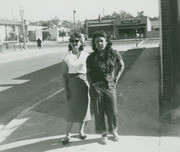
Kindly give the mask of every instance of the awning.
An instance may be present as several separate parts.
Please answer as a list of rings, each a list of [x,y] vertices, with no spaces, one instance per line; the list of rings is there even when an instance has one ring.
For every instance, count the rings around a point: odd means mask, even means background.
[[[109,26],[115,26],[112,24],[91,24],[93,25],[88,25],[88,27],[96,27]]]

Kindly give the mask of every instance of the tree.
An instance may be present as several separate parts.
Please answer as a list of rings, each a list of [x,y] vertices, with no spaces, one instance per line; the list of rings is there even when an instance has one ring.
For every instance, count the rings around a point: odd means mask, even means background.
[[[54,25],[59,26],[60,20],[56,15],[51,21]]]
[[[61,25],[63,26],[61,27],[67,27],[65,28],[73,29],[73,22],[67,20],[63,20]]]
[[[113,18],[132,18],[133,16],[129,13],[122,10],[121,9],[120,13],[118,13],[114,11],[111,15],[106,15],[104,18],[103,16],[104,19]]]
[[[144,16],[144,11],[139,11],[141,12],[137,12],[138,17],[140,17]]]
[[[80,21],[77,21],[76,26],[76,30],[81,33],[84,34],[86,33],[86,30],[84,26],[84,22]]]
[[[111,16],[114,18],[120,17],[120,14],[114,11]]]
[[[49,21],[43,21],[41,22],[42,26],[45,26],[49,28],[50,26],[51,28],[51,25]]]
[[[132,18],[133,16],[129,13],[122,10],[120,12],[120,18]]]
[[[112,18],[112,15],[107,15],[101,18],[106,19]]]

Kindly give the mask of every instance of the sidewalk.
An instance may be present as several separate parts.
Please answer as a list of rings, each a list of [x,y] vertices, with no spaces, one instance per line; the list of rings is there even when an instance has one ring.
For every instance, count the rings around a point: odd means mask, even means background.
[[[34,46],[34,48],[29,49],[29,48],[26,50],[20,50],[17,45],[17,47],[16,50],[11,49],[3,51],[3,53],[0,53],[0,63],[7,62],[14,60],[18,60],[21,59],[35,56],[48,53],[52,53],[52,51],[58,51],[52,48],[51,49],[47,47],[44,46],[42,49],[38,49],[36,46],[36,42],[30,42],[29,41],[28,46]],[[120,48],[115,45],[114,44],[113,48],[119,51],[125,51],[132,48],[136,47],[136,43],[133,44],[128,45],[130,46],[123,45],[122,44]],[[43,41],[44,45],[51,44],[67,44],[67,42],[63,41],[65,42],[48,41]],[[139,40],[137,41],[140,49],[140,47],[145,47],[145,48],[149,47],[153,47],[153,44],[150,44],[149,46],[142,44],[145,42]],[[134,41],[136,42],[136,39],[123,39],[121,40],[112,40],[112,42],[123,42]],[[86,46],[86,50],[91,50],[90,46],[89,45],[90,41],[86,41],[86,44],[89,44]],[[157,40],[160,38],[151,38],[152,41],[153,40]],[[154,47],[157,47],[157,45],[154,45]],[[146,39],[146,40],[150,40],[151,39]]]
[[[9,61],[13,61],[21,59],[24,59],[37,56],[43,55],[55,52],[59,52],[59,50],[58,49],[54,49],[44,48],[40,49],[36,48],[38,49],[33,49],[21,50],[19,49],[15,51],[10,51],[6,53],[0,54],[0,63],[9,62]]]
[[[65,105],[57,101],[57,96],[52,96],[32,106],[21,113],[0,132],[1,135],[0,140],[1,140],[0,151],[11,152],[84,152],[89,152],[93,151],[102,152],[171,152],[179,152],[180,146],[180,140],[178,136],[169,136],[168,135],[160,137],[159,110],[159,101],[158,97],[159,85],[159,67],[158,48],[148,48],[143,51],[131,67],[126,67],[127,69],[124,74],[117,87],[118,106],[119,112],[119,128],[120,142],[113,142],[111,137],[109,134],[109,141],[107,145],[100,145],[99,140],[100,136],[93,133],[94,128],[90,127],[94,123],[94,119],[87,124],[86,131],[88,134],[88,139],[83,141],[77,138],[75,133],[73,137],[71,143],[66,146],[61,145],[61,140],[64,136],[64,132],[62,129],[65,123],[62,115],[57,115],[56,111],[53,111],[55,107],[53,106],[60,106],[60,114],[63,114],[65,109]],[[130,62],[132,60],[132,56],[130,50],[126,56]],[[46,108],[52,108],[52,113],[50,114],[46,113]],[[51,103],[52,107],[47,107],[47,103]],[[174,124],[174,128],[178,129],[178,124]],[[169,135],[174,131],[172,130],[168,130]]]

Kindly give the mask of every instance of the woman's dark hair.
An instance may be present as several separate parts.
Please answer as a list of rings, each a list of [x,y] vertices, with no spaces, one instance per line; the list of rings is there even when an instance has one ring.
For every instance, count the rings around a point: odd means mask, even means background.
[[[97,31],[93,34],[92,43],[91,41],[91,46],[94,51],[98,51],[97,50],[95,43],[95,39],[98,37],[104,37],[106,39],[107,45],[105,49],[108,50],[112,49],[112,43],[108,37],[107,36],[105,32],[101,31]]]
[[[69,42],[75,41],[79,41],[78,40],[82,43],[81,44],[79,48],[80,51],[84,51],[83,50],[85,46],[84,39],[82,34],[78,32],[74,32],[74,33],[70,35],[70,37]],[[69,43],[68,48],[68,51],[71,51],[72,49],[71,45]]]

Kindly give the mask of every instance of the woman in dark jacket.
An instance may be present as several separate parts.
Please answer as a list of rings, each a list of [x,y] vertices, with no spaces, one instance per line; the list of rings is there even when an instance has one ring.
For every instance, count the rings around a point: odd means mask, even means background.
[[[107,37],[105,33],[101,32],[97,32],[93,35],[92,44],[92,48],[94,52],[88,56],[86,63],[87,63],[87,76],[90,86],[90,93],[91,101],[93,106],[95,118],[95,131],[100,134],[102,134],[102,138],[101,140],[103,144],[107,144],[107,132],[105,120],[105,115],[107,116],[108,124],[108,129],[110,133],[112,133],[114,141],[118,141],[118,135],[117,131],[118,127],[118,115],[116,97],[116,85],[124,69],[124,63],[120,54],[115,50],[111,49],[112,44],[108,38]]]

